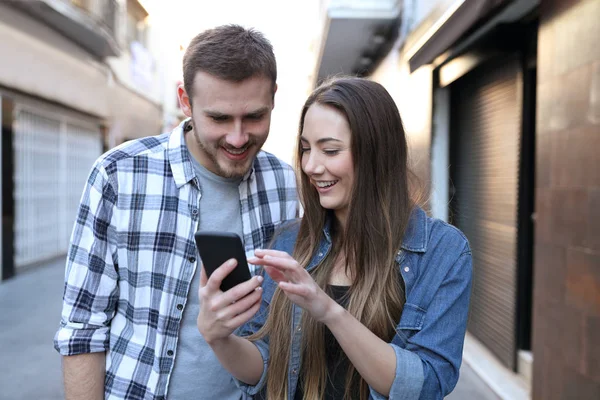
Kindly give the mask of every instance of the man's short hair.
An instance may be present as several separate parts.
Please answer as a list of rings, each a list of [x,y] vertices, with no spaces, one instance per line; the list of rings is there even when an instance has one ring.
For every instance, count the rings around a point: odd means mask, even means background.
[[[183,69],[184,87],[191,100],[193,93],[193,86],[195,77],[198,71],[202,71],[224,80],[239,82],[254,76],[263,76],[271,80],[274,91],[277,77],[277,70],[275,57],[271,43],[259,32],[253,29],[246,29],[241,26],[232,24],[220,26],[200,33],[192,39],[183,57]]]

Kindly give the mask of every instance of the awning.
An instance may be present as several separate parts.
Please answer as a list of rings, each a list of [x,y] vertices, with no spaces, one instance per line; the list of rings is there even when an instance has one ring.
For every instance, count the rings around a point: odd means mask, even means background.
[[[345,1],[331,2],[325,11],[323,21],[323,33],[320,45],[319,58],[316,66],[315,77],[315,84],[328,76],[338,74],[367,74],[387,52],[393,43],[398,32],[401,12],[401,2],[397,0],[389,0],[376,2]]]
[[[463,36],[476,23],[484,18],[494,9],[505,3],[509,3],[511,0],[458,0],[442,15],[413,47],[413,53],[409,59],[410,72],[412,72],[423,65],[431,63],[434,59],[447,50]]]

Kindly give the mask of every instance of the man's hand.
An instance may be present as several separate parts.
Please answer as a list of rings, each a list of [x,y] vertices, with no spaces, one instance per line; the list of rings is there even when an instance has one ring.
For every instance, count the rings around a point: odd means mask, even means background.
[[[262,292],[261,284],[263,280],[262,276],[257,276],[224,292],[219,289],[224,278],[235,269],[238,262],[234,259],[230,259],[214,271],[208,280],[203,266],[202,269],[199,293],[200,303],[200,310],[197,321],[198,329],[209,345],[222,339],[226,339],[237,329],[253,317],[260,307]]]

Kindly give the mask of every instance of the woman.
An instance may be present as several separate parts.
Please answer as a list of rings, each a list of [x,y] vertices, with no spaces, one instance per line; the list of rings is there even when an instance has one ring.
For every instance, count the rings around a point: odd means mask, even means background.
[[[345,399],[350,398],[441,399],[454,389],[458,377],[466,325],[471,283],[471,253],[467,240],[456,228],[427,216],[410,198],[406,140],[398,110],[388,92],[379,84],[362,78],[338,78],[321,85],[308,98],[302,111],[299,131],[297,160],[300,171],[300,194],[305,216],[296,224],[285,227],[275,240],[271,250],[257,250],[249,262],[263,266],[267,274],[261,288],[262,277],[257,277],[224,293],[218,291],[220,281],[236,264],[225,264],[207,280],[204,276],[200,293],[202,305],[198,321],[199,330],[247,395],[266,394],[268,399]],[[240,331],[249,338],[234,336],[232,332],[255,315]]]

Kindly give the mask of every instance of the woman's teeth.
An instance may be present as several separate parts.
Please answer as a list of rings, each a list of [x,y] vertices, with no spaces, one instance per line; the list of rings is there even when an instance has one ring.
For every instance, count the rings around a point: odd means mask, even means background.
[[[320,188],[324,188],[329,187],[337,183],[337,179],[336,181],[326,181],[316,182],[316,185]]]

